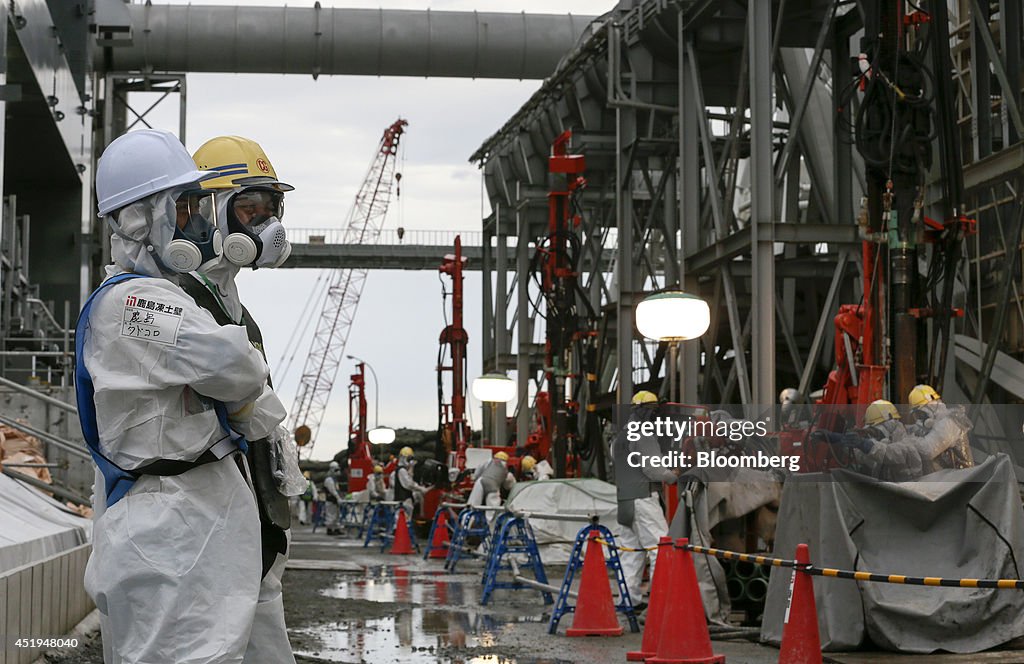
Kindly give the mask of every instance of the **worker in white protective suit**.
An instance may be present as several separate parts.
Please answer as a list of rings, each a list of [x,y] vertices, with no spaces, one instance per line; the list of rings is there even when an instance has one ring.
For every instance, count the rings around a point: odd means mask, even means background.
[[[214,192],[218,226],[222,236],[224,250],[219,262],[181,278],[180,285],[223,325],[242,325],[247,329],[250,342],[266,356],[260,327],[241,302],[234,279],[242,268],[273,268],[281,265],[291,252],[283,224],[285,193],[295,188],[280,181],[269,159],[259,144],[249,139],[236,136],[222,136],[207,141],[193,155],[197,168],[222,174],[202,183],[203,189]],[[273,426],[274,432],[270,438],[252,439],[247,454],[260,513],[262,548],[262,579],[259,603],[244,664],[286,664],[294,661],[285,623],[281,580],[288,557],[291,521],[288,496],[301,494],[307,487],[298,467],[297,451],[287,430],[280,426],[287,415],[283,408],[267,408],[264,403],[279,404],[269,379],[263,395],[256,403],[254,416],[266,420],[267,427]]]
[[[501,505],[501,490],[510,491],[516,483],[514,475],[509,471],[507,463],[508,459],[507,453],[499,451],[488,462],[477,467],[473,475],[474,484],[468,499],[468,504],[473,507]]]
[[[678,477],[677,473],[669,469],[642,464],[634,465],[629,463],[630,453],[635,453],[633,460],[660,456],[662,452],[657,438],[640,435],[637,440],[630,441],[625,424],[612,442],[611,451],[614,467],[618,506],[616,519],[622,528],[616,543],[630,549],[651,549],[647,551],[619,551],[624,576],[633,606],[637,610],[645,609],[641,590],[645,561],[650,563],[650,574],[653,578],[659,539],[668,534],[668,525],[658,497],[661,482],[674,484]],[[647,421],[655,417],[659,399],[651,392],[644,390],[636,393],[632,399],[628,422]]]
[[[387,487],[384,480],[383,467],[376,464],[373,468],[373,472],[367,483],[367,494],[370,502],[377,502],[386,500],[387,494]]]
[[[907,428],[908,436],[916,441],[930,461],[930,465],[926,465],[925,470],[926,474],[941,469],[960,469],[974,467],[974,462],[968,435],[972,425],[966,415],[962,406],[951,406],[944,403],[931,385],[921,384],[914,387],[908,395],[908,402],[911,408],[910,417],[912,422]]]
[[[301,525],[307,525],[313,520],[312,516],[314,504],[317,500],[317,489],[315,484],[312,479],[309,471],[304,471],[303,475],[306,480],[307,485],[303,492],[299,497],[299,501],[297,517]]]
[[[394,500],[402,504],[409,518],[414,517],[416,505],[422,505],[425,495],[432,487],[419,484],[414,477],[414,469],[416,461],[412,447],[405,446],[401,449],[393,483]]]
[[[339,490],[339,480],[341,473],[340,465],[335,460],[329,464],[328,473],[324,481],[324,489],[326,496],[326,502],[325,523],[328,535],[342,535],[340,524],[340,508],[343,498]]]
[[[865,429],[844,433],[818,431],[811,435],[825,438],[831,445],[851,450],[853,470],[887,481],[899,482],[914,480],[946,467],[969,467],[953,465],[967,459],[973,464],[967,439],[970,424],[963,415],[949,409],[937,399],[937,394],[927,412],[935,416],[930,422],[924,419],[908,428],[901,422],[899,412],[891,402],[877,399],[866,408],[864,419]],[[945,465],[944,459],[951,465]]]
[[[213,219],[205,216],[213,207],[196,183],[212,174],[197,170],[184,147],[171,133],[139,129],[111,142],[97,163],[96,190],[99,212],[114,231],[106,280],[84,305],[76,334],[76,390],[82,432],[97,465],[93,549],[85,571],[84,586],[100,611],[106,663],[238,664],[244,660],[260,592],[260,525],[241,435],[268,436],[258,419],[251,420],[270,371],[241,326],[222,326],[176,285],[178,275],[216,262],[221,246]],[[194,214],[184,229],[176,225],[180,201]]]
[[[532,455],[526,455],[521,460],[520,465],[524,479],[537,481],[549,479],[554,476],[554,471],[550,464],[545,460],[537,461]]]

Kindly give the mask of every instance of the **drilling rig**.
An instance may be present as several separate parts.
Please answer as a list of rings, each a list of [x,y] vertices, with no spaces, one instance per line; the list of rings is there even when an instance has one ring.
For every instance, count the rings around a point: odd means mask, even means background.
[[[820,404],[831,406],[858,404],[855,414],[858,424],[863,416],[863,407],[878,398],[903,403],[914,385],[927,382],[941,392],[947,361],[952,318],[963,314],[951,304],[963,237],[976,232],[975,222],[963,215],[964,186],[959,137],[954,111],[946,2],[929,3],[927,12],[916,8],[908,13],[903,0],[874,0],[864,3],[865,31],[843,102],[837,110],[837,122],[853,127],[856,148],[864,159],[867,188],[858,221],[862,243],[863,297],[859,304],[843,304],[834,320],[836,368],[829,375]],[[926,179],[934,158],[933,142],[937,142],[942,196],[941,220],[925,215]],[[839,464],[834,456],[804,445],[810,471]],[[838,426],[835,409],[822,411],[816,424],[830,429]],[[863,95],[852,118],[853,95]],[[927,268],[922,275],[918,267],[923,258]]]
[[[581,405],[582,395],[597,394],[594,369],[596,333],[593,329],[594,311],[579,312],[589,306],[589,300],[580,288],[578,267],[581,243],[578,233],[582,220],[577,198],[586,187],[584,155],[569,154],[568,148],[573,134],[567,130],[554,139],[548,162],[551,185],[548,195],[548,234],[538,244],[534,260],[534,272],[539,274],[539,289],[545,305],[545,390],[537,393],[535,405],[535,426],[524,446],[538,459],[550,459],[556,477],[572,477],[581,475],[581,461],[595,452],[598,456],[593,465],[599,477],[604,475],[603,447],[595,411],[591,404]]]
[[[439,336],[439,351],[437,367],[438,423],[438,436],[435,459],[461,471],[466,467],[466,448],[469,444],[470,432],[466,417],[466,391],[468,334],[463,326],[463,271],[465,258],[462,254],[461,236],[455,236],[454,253],[445,256],[438,273],[450,276],[452,283],[452,317]],[[444,399],[444,376],[450,372],[451,396],[449,402]],[[446,356],[450,363],[445,365]]]
[[[364,490],[374,465],[367,436],[367,407],[365,373],[365,363],[359,362],[356,366],[356,372],[350,376],[349,395],[349,432],[348,436],[349,452],[347,468],[348,484],[348,491],[352,492]]]

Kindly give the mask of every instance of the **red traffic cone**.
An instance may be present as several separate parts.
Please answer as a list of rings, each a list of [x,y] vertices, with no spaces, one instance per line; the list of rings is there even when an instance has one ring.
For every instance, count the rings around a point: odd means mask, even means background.
[[[812,579],[808,573],[795,568],[790,588],[790,596],[785,615],[779,660],[779,664],[822,664],[820,639]],[[796,551],[796,559],[798,563],[805,565],[810,563],[809,550],[807,544],[798,544]]]
[[[404,509],[398,507],[398,516],[393,534],[392,546],[389,554],[402,555],[411,554],[415,553],[412,547],[409,532],[409,527],[406,518]]]
[[[702,601],[691,552],[683,547],[688,544],[688,538],[679,538],[676,542],[674,555],[670,557],[672,567],[669,576],[669,586],[666,597],[673,599],[667,602],[663,614],[656,656],[646,660],[648,664],[724,664],[725,657],[713,653]]]
[[[589,534],[580,583],[577,604],[575,608],[572,626],[565,632],[568,637],[589,636],[620,636],[624,630],[617,620],[601,544],[596,541],[599,535],[598,531],[592,530]]]
[[[447,524],[448,518],[446,509],[439,508],[441,511],[437,519],[431,543],[431,549],[428,558],[446,558],[447,554],[449,541]]]
[[[657,559],[654,574],[651,582],[650,601],[648,606],[640,650],[627,652],[626,657],[627,661],[644,661],[649,658],[656,656],[662,625],[662,619],[667,602],[669,578],[673,563],[674,551],[671,537],[661,537],[659,541]]]

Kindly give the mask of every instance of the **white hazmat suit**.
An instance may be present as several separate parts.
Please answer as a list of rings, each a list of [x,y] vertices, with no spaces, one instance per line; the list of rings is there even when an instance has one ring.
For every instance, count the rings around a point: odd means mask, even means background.
[[[654,573],[659,539],[668,533],[668,524],[657,493],[651,490],[661,482],[674,484],[678,478],[672,471],[643,464],[636,468],[629,464],[630,455],[635,452],[641,459],[659,456],[663,453],[657,440],[650,436],[641,436],[636,440],[629,440],[624,426],[610,446],[614,464],[618,502],[618,522],[623,527],[617,541],[619,545],[636,551],[619,550],[620,560],[632,603],[637,606],[642,600],[641,588],[645,563],[649,561],[651,578]],[[632,408],[629,418],[641,421],[654,416],[655,409],[651,406],[639,405]]]
[[[268,557],[263,559],[264,570],[270,564],[269,570],[262,577],[258,602],[249,644],[243,660],[244,664],[289,664],[295,661],[288,638],[284,613],[281,578],[287,561],[291,529],[282,531],[269,524],[263,523],[264,547],[271,545],[275,549],[263,554],[273,556],[272,563]],[[241,268],[222,256],[214,265],[197,273],[181,277],[182,280],[192,278],[203,285],[214,297],[227,317],[237,325],[242,325],[244,309],[234,280]],[[267,436],[274,435],[287,414],[279,399],[269,385],[265,385],[249,419],[241,430],[253,445],[268,445]],[[235,190],[217,192],[218,223],[223,234],[227,234],[228,205]]]
[[[516,485],[516,478],[509,472],[506,462],[496,457],[486,463],[479,466],[473,474],[474,484],[468,500],[469,506],[478,507],[483,505],[492,506],[497,506],[501,504],[501,489],[508,491]]]
[[[241,454],[233,453],[175,476],[142,475],[125,496],[95,517],[93,550],[85,574],[85,587],[103,615],[105,649],[110,653],[107,662],[200,664],[241,663],[244,657],[260,592],[260,529],[257,509]],[[162,272],[155,259],[173,237],[177,189],[151,195],[122,208],[118,221],[121,234],[111,237],[111,253],[115,264],[107,268],[108,276],[129,271],[155,278],[134,279],[108,287],[95,298],[85,326],[82,361],[92,377],[99,447],[105,458],[128,471],[159,460],[192,461],[225,436],[211,400],[225,402],[229,413],[245,413],[262,392],[270,371],[260,353],[250,345],[243,327],[222,327]],[[102,499],[105,495],[101,481],[96,494]]]

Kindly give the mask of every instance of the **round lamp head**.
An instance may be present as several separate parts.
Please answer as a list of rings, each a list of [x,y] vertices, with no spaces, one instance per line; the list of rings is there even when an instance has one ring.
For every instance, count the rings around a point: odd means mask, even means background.
[[[647,338],[659,341],[677,341],[698,338],[706,332],[710,324],[710,310],[706,301],[693,295],[679,291],[669,291],[648,296],[637,305],[635,317],[637,329]]]
[[[490,373],[475,378],[472,385],[472,392],[474,397],[481,401],[500,403],[506,403],[514,398],[517,388],[516,382],[503,374]]]
[[[395,430],[388,427],[378,427],[368,431],[367,435],[370,442],[375,445],[388,445],[394,442],[396,438],[396,434]]]

